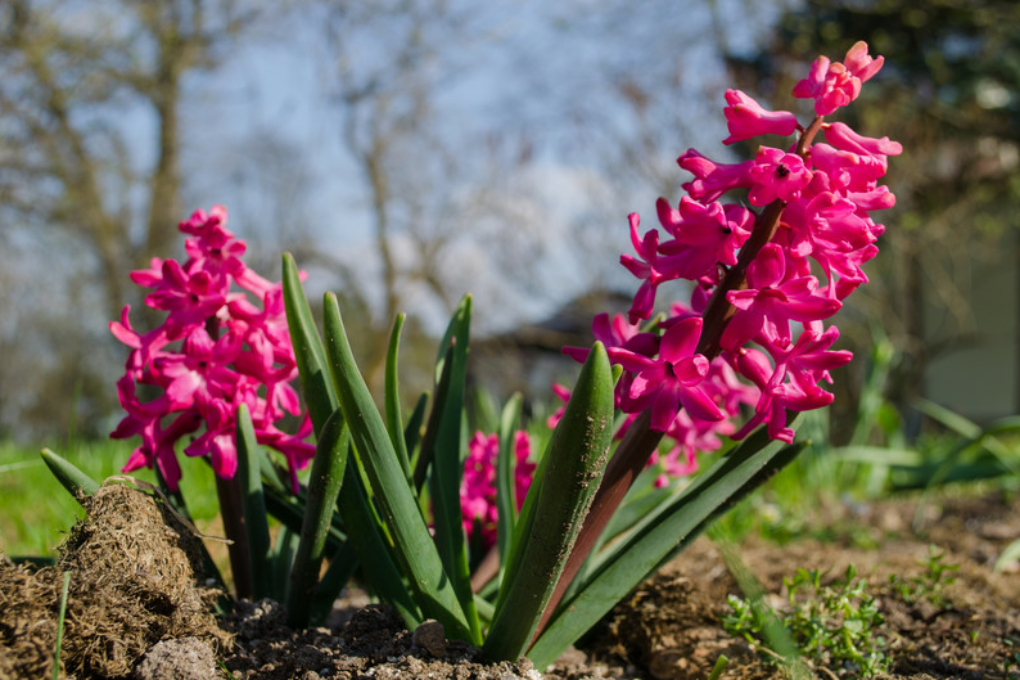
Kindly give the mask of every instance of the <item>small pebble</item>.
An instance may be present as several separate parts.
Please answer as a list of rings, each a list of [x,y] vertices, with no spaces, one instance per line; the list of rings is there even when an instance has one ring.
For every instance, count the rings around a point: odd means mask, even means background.
[[[446,649],[445,630],[442,624],[435,620],[426,620],[416,628],[412,636],[412,643],[417,646],[425,650],[434,658],[442,658],[446,653]]]

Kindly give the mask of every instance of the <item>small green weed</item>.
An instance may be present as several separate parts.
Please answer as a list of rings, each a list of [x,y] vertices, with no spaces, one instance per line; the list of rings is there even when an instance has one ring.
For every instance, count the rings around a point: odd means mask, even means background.
[[[944,593],[945,588],[955,582],[956,578],[951,574],[959,569],[959,565],[942,562],[946,553],[938,551],[934,545],[929,545],[927,560],[918,564],[925,566],[925,570],[922,574],[905,578],[894,574],[889,577],[890,583],[894,589],[906,603],[913,604],[923,599],[938,607],[947,607]]]
[[[867,579],[858,579],[856,567],[850,564],[841,580],[822,586],[823,571],[799,569],[794,579],[784,579],[790,607],[788,612],[776,612],[767,608],[755,607],[748,601],[732,595],[728,600],[733,613],[723,618],[724,627],[731,634],[745,639],[769,661],[779,658],[767,648],[768,629],[778,623],[787,629],[802,655],[816,667],[823,666],[854,677],[871,677],[886,669],[889,661],[882,651],[886,643],[877,630],[884,620],[873,598],[867,592]]]

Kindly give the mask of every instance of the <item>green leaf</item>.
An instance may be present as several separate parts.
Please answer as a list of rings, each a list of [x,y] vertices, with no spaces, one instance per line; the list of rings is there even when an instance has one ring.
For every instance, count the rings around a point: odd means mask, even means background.
[[[280,491],[270,486],[264,486],[263,490],[266,507],[269,514],[294,533],[300,534],[305,514],[306,501],[304,495],[295,496],[289,491]],[[341,523],[338,516],[334,515],[331,519],[331,524],[327,536],[326,551],[336,551],[347,538],[341,528]]]
[[[981,434],[982,430],[980,426],[961,415],[949,409],[929,400],[919,398],[914,400],[914,406],[927,415],[960,435],[969,439],[977,439]]]
[[[367,492],[357,465],[348,465],[343,483],[344,493],[339,496],[338,509],[358,559],[366,573],[371,576],[370,588],[380,597],[395,607],[410,628],[421,622],[421,614],[408,591],[408,587],[394,563],[389,544],[370,504]],[[283,260],[283,287],[289,330],[294,347],[304,395],[316,432],[320,432],[330,416],[340,405],[326,352],[320,339],[292,257],[288,253]],[[300,532],[300,516],[294,524],[294,512],[298,505],[293,500],[271,491],[267,496],[281,520],[296,533]],[[335,523],[327,549],[340,549],[332,540],[336,530]]]
[[[356,554],[350,542],[344,542],[337,551],[333,553],[326,571],[316,588],[312,601],[312,612],[311,619],[313,624],[322,625],[332,610],[334,604],[340,596],[343,589],[354,575],[359,564]]]
[[[355,363],[344,328],[336,296],[327,292],[324,304],[325,316],[324,323],[327,353],[340,402],[358,452],[386,525],[393,538],[394,548],[417,594],[417,600],[424,614],[440,621],[453,636],[471,640],[470,629],[449,577],[443,565],[393,447],[383,420]]]
[[[428,393],[423,393],[419,398],[405,427],[404,432],[405,448],[411,455],[410,466],[412,470],[416,469],[416,462],[417,458],[420,453],[419,445],[421,442],[422,428],[428,403]],[[415,489],[419,488],[416,484]]]
[[[413,483],[407,447],[403,429],[399,396],[398,377],[398,356],[400,336],[405,319],[405,315],[401,313],[397,315],[391,334],[386,360],[385,375],[385,391],[384,398],[387,430],[390,436],[391,442],[396,451],[409,485]]]
[[[453,580],[452,584],[468,622],[473,640],[481,644],[481,627],[474,604],[460,502],[460,489],[465,459],[462,433],[471,311],[471,298],[466,296],[453,315],[446,334],[448,349],[444,354],[444,369],[435,392],[443,398],[437,399],[433,407],[438,416],[430,422],[430,427],[435,427],[434,437],[427,432],[425,438],[434,448],[432,455],[432,472],[429,478],[434,523],[435,543],[446,572]]]
[[[994,571],[1001,571],[1005,569],[1007,565],[1020,560],[1020,538],[1006,547],[995,561],[994,567]]]
[[[262,485],[262,464],[260,460],[265,455],[257,441],[248,407],[242,403],[237,412],[236,440],[237,450],[237,475],[241,485],[241,507],[244,529],[247,536],[253,602],[268,597],[279,597],[274,591],[271,563],[269,558],[272,544],[269,533],[268,520]]]
[[[317,436],[330,416],[337,407],[338,401],[328,368],[327,357],[318,333],[312,313],[300,281],[299,273],[292,255],[286,252],[283,257],[283,293],[289,331],[307,407]]]
[[[277,466],[273,464],[269,456],[260,456],[262,480],[263,479],[264,490],[272,490],[284,494],[288,494],[292,493],[290,487],[289,480],[285,481],[285,477],[281,473]]]
[[[438,447],[437,439],[440,431],[445,409],[448,402],[448,394],[452,385],[452,376],[454,363],[453,358],[455,348],[452,342],[447,346],[443,360],[436,365],[442,365],[442,371],[437,372],[438,378],[435,388],[435,398],[421,442],[421,447],[414,470],[413,479],[415,489],[420,493],[423,489],[428,477],[428,470],[433,465]],[[446,337],[452,337],[449,329]]]
[[[299,532],[292,531],[286,526],[282,526],[277,534],[275,544],[270,555],[270,562],[272,566],[274,597],[278,601],[286,599],[289,582],[289,578],[300,537]]]
[[[297,550],[290,575],[290,585],[287,591],[286,609],[288,613],[288,625],[293,629],[305,628],[308,624],[312,608],[312,597],[315,591],[334,509],[346,468],[350,439],[349,431],[338,408],[327,421],[320,434],[309,480],[304,519]]]
[[[490,629],[483,648],[483,655],[490,660],[515,660],[522,656],[536,631],[544,609],[550,598],[593,500],[608,460],[614,410],[612,369],[602,343],[596,343],[587,358],[564,414],[554,433],[543,463],[537,494],[528,493],[532,508],[525,509],[516,535]]]
[[[101,485],[71,463],[48,448],[44,448],[40,451],[43,460],[59,482],[71,495],[76,500],[81,504],[85,497],[93,496],[99,489]]]
[[[678,491],[674,483],[661,488],[655,488],[654,483],[662,471],[656,466],[647,468],[638,475],[600,536],[564,594],[565,598],[573,597],[602,558],[600,552],[604,546],[630,530],[662,503],[676,495]],[[613,432],[619,432],[618,419],[614,424]]]
[[[54,648],[52,676],[53,680],[59,680],[61,673],[61,666],[60,661],[64,631],[65,619],[71,575],[71,571],[64,571],[62,579],[62,583],[57,622],[56,636]]]
[[[721,458],[674,501],[664,504],[610,549],[609,556],[598,565],[586,583],[572,598],[561,603],[547,626],[527,654],[539,668],[550,663],[569,645],[593,625],[645,577],[686,546],[715,518],[794,459],[807,444],[800,443],[788,446],[779,441],[769,441],[765,428],[761,428],[740,445]]]
[[[520,423],[523,401],[521,393],[515,393],[506,404],[501,414],[499,426],[499,451],[496,474],[496,497],[498,516],[498,546],[500,555],[505,557],[509,555],[517,514],[517,504],[515,478],[516,456],[516,433]]]
[[[492,393],[488,389],[481,388],[472,390],[472,398],[469,410],[472,417],[473,430],[479,430],[489,433],[498,431],[500,423],[500,417],[498,405]]]
[[[662,504],[677,494],[677,487],[672,483],[659,489],[653,486],[655,480],[661,473],[661,469],[649,468],[642,472],[623,500],[604,531],[604,536],[600,537],[599,546],[603,545],[636,526],[642,519],[648,516]],[[649,483],[647,488],[640,488],[639,484]]]
[[[857,445],[833,448],[830,454],[839,460],[882,465],[909,466],[922,465],[923,457],[917,450],[885,447]]]
[[[366,585],[377,597],[395,608],[407,624],[410,630],[425,620],[414,598],[411,586],[398,569],[394,559],[393,550],[382,529],[381,522],[367,495],[357,465],[348,464],[343,483],[344,492],[338,495],[338,508],[366,581]]]

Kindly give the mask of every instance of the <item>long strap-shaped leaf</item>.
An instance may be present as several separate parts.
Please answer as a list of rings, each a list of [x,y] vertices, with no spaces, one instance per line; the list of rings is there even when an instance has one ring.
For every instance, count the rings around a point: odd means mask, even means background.
[[[327,420],[337,408],[339,403],[329,371],[326,353],[319,336],[313,316],[302,286],[296,264],[292,256],[287,252],[283,257],[283,291],[288,327],[304,394],[316,435],[320,433]]]
[[[365,578],[367,588],[381,600],[393,606],[403,618],[409,629],[413,629],[425,619],[413,596],[411,586],[398,569],[393,547],[389,543],[381,528],[381,522],[368,497],[357,464],[348,464],[343,483],[343,493],[339,494],[337,505]]]
[[[763,427],[721,459],[673,502],[667,503],[644,522],[614,551],[613,558],[603,562],[583,588],[571,599],[560,604],[553,618],[528,652],[528,657],[540,668],[549,663],[606,613],[645,577],[703,530],[710,520],[762,483],[795,458],[805,444],[784,445],[781,441],[769,441]]]
[[[464,466],[462,432],[471,309],[471,299],[468,295],[462,300],[450,322],[446,335],[449,351],[441,347],[440,355],[447,364],[441,372],[441,381],[436,390],[436,395],[444,395],[441,403],[437,397],[434,408],[438,414],[437,420],[429,423],[436,427],[435,437],[425,437],[435,447],[432,456],[432,472],[429,479],[434,521],[435,543],[447,574],[453,579],[453,586],[467,619],[473,640],[481,644],[481,628],[474,602],[465,542],[459,494]]]
[[[423,613],[440,621],[451,635],[471,641],[470,631],[465,615],[420,512],[382,418],[356,365],[344,328],[336,296],[327,292],[324,303],[325,345],[341,405],[362,463],[370,481],[385,522],[391,533],[397,555],[405,566],[416,590]]]
[[[328,567],[317,585],[312,600],[311,621],[312,625],[323,625],[331,612],[344,587],[353,576],[359,564],[356,554],[350,542],[346,542],[330,556]]]
[[[500,555],[505,559],[509,554],[517,513],[517,499],[515,493],[516,441],[516,432],[520,422],[523,400],[521,393],[515,393],[506,404],[501,414],[499,426],[499,452],[497,460],[496,483],[496,497],[498,512],[498,547]]]
[[[614,402],[612,370],[605,350],[601,343],[596,343],[589,355],[562,418],[555,431],[543,461],[540,479],[536,479],[535,494],[529,493],[519,526],[491,626],[482,652],[487,659],[515,660],[522,656],[533,636],[596,492],[607,461],[611,440]]]
[[[339,497],[337,505],[345,528],[364,571],[372,576],[369,586],[379,597],[396,608],[409,626],[414,626],[423,619],[396,565],[389,545],[377,521],[357,465],[347,465],[343,485],[344,491]],[[316,433],[321,433],[329,417],[340,405],[324,347],[319,335],[293,259],[288,253],[283,260],[283,289],[289,329],[299,370],[304,395]],[[299,532],[301,527],[291,528]]]
[[[279,593],[273,592],[273,580],[269,557],[272,547],[266,511],[266,507],[262,483],[262,464],[260,458],[266,455],[258,445],[248,406],[242,404],[237,411],[236,441],[238,462],[237,475],[241,485],[243,526],[247,537],[249,566],[250,570],[253,601],[269,597],[279,597]]]
[[[404,434],[399,395],[398,382],[398,354],[401,331],[405,320],[405,315],[400,313],[395,320],[391,335],[386,358],[384,402],[387,429],[392,443],[404,470],[409,484],[413,483],[408,451]]]
[[[282,492],[264,484],[263,488],[267,511],[281,523],[296,533],[300,533],[305,513],[306,501],[305,497],[293,495],[290,491]],[[326,548],[327,552],[336,551],[347,538],[340,524],[338,516],[334,516],[328,532]]]
[[[320,434],[309,480],[305,513],[298,546],[291,572],[286,604],[289,625],[294,629],[305,628],[308,624],[312,609],[312,597],[316,589],[321,565],[337,497],[340,491],[345,471],[350,443],[349,431],[338,408],[328,420]]]

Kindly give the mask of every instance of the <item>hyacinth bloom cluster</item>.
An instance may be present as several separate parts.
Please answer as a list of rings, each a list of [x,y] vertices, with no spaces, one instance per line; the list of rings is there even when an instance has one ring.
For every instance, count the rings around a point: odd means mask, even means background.
[[[480,431],[475,433],[469,444],[460,492],[460,503],[465,533],[471,537],[477,530],[484,545],[487,549],[494,545],[497,536],[498,516],[496,481],[497,460],[500,448],[498,434],[487,435]],[[521,509],[535,472],[535,463],[530,460],[531,454],[530,440],[526,431],[517,431],[514,436],[514,491],[517,510]]]
[[[880,71],[883,57],[872,58],[862,41],[849,50],[842,64],[821,56],[792,91],[795,97],[813,100],[815,118],[804,127],[793,112],[768,110],[742,91],[726,92],[727,145],[765,135],[796,137],[778,146],[759,145],[753,159],[731,164],[717,162],[692,149],[680,156],[678,165],[693,175],[677,205],[660,198],[657,204],[658,227],[642,233],[639,215],[629,215],[633,254],[623,254],[620,262],[641,281],[627,317],[602,315],[593,322],[594,337],[606,345],[611,360],[625,369],[616,392],[617,407],[628,414],[650,413],[650,429],[663,433],[677,444],[662,460],[670,473],[689,472],[696,465],[695,454],[719,448],[718,434],[739,438],[764,423],[771,437],[791,443],[794,433],[787,425],[787,413],[828,406],[833,396],[818,384],[831,381],[830,371],[850,361],[850,352],[831,349],[840,334],[834,325],[825,325],[857,287],[868,280],[861,267],[878,253],[876,242],[885,229],[871,217],[873,211],[891,207],[896,199],[878,180],[886,173],[888,156],[902,153],[899,143],[862,136],[844,124],[823,119],[857,98],[863,83]],[[664,316],[651,321],[660,285],[682,279],[692,282],[693,293],[689,303],[673,303]],[[566,353],[582,361],[587,350],[567,347]],[[738,428],[742,406],[754,414]]]
[[[258,442],[281,452],[286,457],[295,489],[297,469],[305,466],[314,453],[314,446],[304,441],[311,432],[311,422],[306,414],[294,434],[285,433],[276,426],[285,415],[301,416],[298,394],[289,383],[297,377],[297,369],[286,321],[281,284],[267,281],[245,265],[241,258],[247,244],[227,229],[227,211],[218,205],[208,213],[198,210],[178,227],[186,236],[187,260],[182,264],[172,259],[153,258],[149,269],[131,272],[132,281],[152,291],[144,298],[147,306],[167,314],[161,325],[145,334],[134,330],[129,320],[130,306],[125,306],[119,322],[110,322],[111,333],[130,348],[125,375],[116,383],[120,402],[127,414],[110,436],[116,439],[140,435],[141,442],[128,459],[123,472],[156,465],[171,489],[177,490],[182,471],[176,456],[176,444],[187,436],[191,440],[183,451],[190,456],[208,456],[215,473],[222,478],[232,478],[237,468],[235,437],[238,408],[243,404],[249,408]]]

